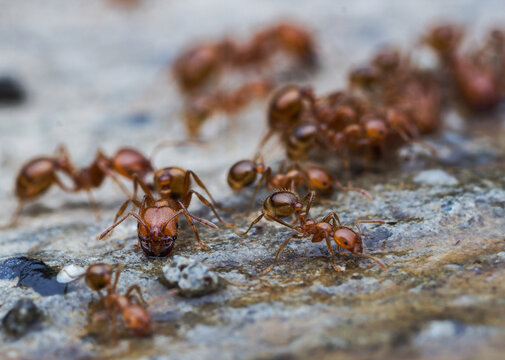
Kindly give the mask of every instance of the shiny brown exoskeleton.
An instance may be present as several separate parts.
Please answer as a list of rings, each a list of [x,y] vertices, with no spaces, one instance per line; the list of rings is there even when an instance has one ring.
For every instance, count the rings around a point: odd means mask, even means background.
[[[201,240],[193,220],[214,229],[218,227],[211,222],[197,217],[189,213],[186,206],[181,200],[168,197],[156,200],[152,195],[148,188],[143,188],[146,193],[141,204],[134,200],[129,200],[139,207],[138,213],[130,212],[119,220],[100,235],[100,239],[104,238],[108,233],[130,216],[133,216],[138,222],[138,237],[139,245],[147,256],[164,257],[168,255],[172,250],[178,235],[178,217],[184,215],[194,232],[199,246],[203,249],[208,249]],[[118,212],[118,216],[122,215]]]
[[[258,217],[253,220],[245,232],[237,233],[241,236],[246,235],[252,228],[256,224],[264,217],[267,221],[274,221],[293,229],[295,227],[282,220],[282,218],[290,217],[302,211],[303,207],[306,202],[311,203],[316,193],[313,191],[300,200],[297,194],[288,190],[281,190],[273,193],[265,199],[261,213]]]
[[[267,115],[269,131],[260,142],[260,150],[270,138],[275,134],[282,134],[286,133],[300,123],[304,118],[313,115],[315,96],[311,87],[302,87],[295,85],[286,85],[277,90],[272,97],[268,105]]]
[[[83,276],[87,285],[100,296],[100,305],[105,309],[93,316],[93,322],[103,318],[108,320],[111,325],[113,334],[117,329],[117,319],[119,314],[121,314],[125,326],[137,336],[141,337],[148,336],[152,333],[152,322],[151,317],[147,309],[148,304],[144,299],[138,285],[133,285],[128,288],[124,296],[117,293],[116,289],[121,270],[121,264],[114,266],[103,263],[90,265]],[[101,292],[104,288],[106,292],[105,295]],[[115,271],[115,278],[112,280]]]
[[[16,179],[15,188],[15,194],[18,200],[18,205],[10,221],[6,224],[0,227],[0,229],[11,227],[15,225],[23,208],[26,203],[31,202],[48,191],[54,184],[66,191],[73,191],[69,188],[59,179],[58,173],[64,172],[69,166],[68,160],[62,148],[59,148],[56,155],[52,157],[39,157],[29,161],[22,167]]]
[[[350,251],[353,255],[368,258],[377,263],[381,268],[385,269],[386,267],[382,262],[377,259],[363,253],[363,244],[361,230],[359,224],[364,223],[373,223],[384,224],[384,221],[376,220],[371,220],[355,221],[355,225],[359,232],[357,232],[348,227],[342,226],[337,213],[331,212],[319,221],[315,221],[307,216],[310,209],[311,201],[309,201],[304,211],[299,211],[298,214],[300,225],[295,227],[288,226],[297,232],[284,241],[277,252],[273,262],[270,266],[261,273],[262,275],[267,273],[273,269],[282,251],[292,239],[299,239],[312,236],[312,243],[325,241],[331,256],[331,262],[332,266],[335,271],[342,271],[335,263],[335,254],[332,248],[331,239],[336,243],[338,252],[340,255],[340,248]]]
[[[16,188],[15,193],[18,200],[18,206],[10,222],[0,228],[7,228],[15,225],[25,204],[34,200],[49,190],[53,184],[68,192],[86,191],[98,217],[98,208],[91,194],[91,190],[100,187],[106,177],[111,177],[126,195],[130,196],[129,192],[117,177],[118,174],[132,181],[135,177],[143,179],[152,170],[151,161],[135,149],[127,148],[120,148],[113,157],[107,157],[103,152],[98,151],[93,161],[89,166],[82,168],[76,168],[72,163],[65,147],[60,146],[55,157],[41,157],[31,160],[22,167],[16,180]],[[65,173],[69,177],[73,186],[69,188],[60,180],[58,174]]]
[[[299,165],[295,164],[289,167],[285,171],[284,166],[280,167],[278,173],[272,175],[272,168],[266,167],[260,155],[255,161],[251,160],[242,160],[234,164],[230,169],[228,173],[227,180],[229,185],[233,190],[238,191],[252,185],[256,182],[257,176],[261,175],[256,185],[252,195],[246,212],[248,212],[254,202],[256,196],[258,191],[264,183],[268,189],[289,189],[292,193],[301,185],[305,186],[309,191],[313,190],[326,195],[331,194],[335,188],[347,191],[354,191],[360,193],[371,201],[371,196],[363,189],[343,186],[338,180],[334,179],[328,171],[321,167],[312,165],[303,167]]]
[[[209,207],[216,217],[218,221],[227,227],[234,227],[234,225],[230,224],[223,220],[216,209],[217,205],[214,199],[205,185],[195,172],[177,167],[168,167],[159,169],[154,172],[153,188],[160,198],[168,201],[172,204],[180,202],[187,208],[190,204],[194,194],[205,206]],[[133,197],[125,201],[116,214],[115,221],[123,214],[130,202],[140,208],[140,204],[136,199],[138,185],[140,185],[145,194],[154,199],[148,186],[145,181],[135,176],[134,179],[134,192]],[[205,198],[202,194],[193,189],[191,182],[192,179],[202,188],[209,198]]]

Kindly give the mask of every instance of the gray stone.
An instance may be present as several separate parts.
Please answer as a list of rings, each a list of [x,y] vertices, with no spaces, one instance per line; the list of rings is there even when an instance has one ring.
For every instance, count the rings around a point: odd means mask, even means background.
[[[209,269],[203,264],[192,259],[186,258],[179,256],[174,256],[171,262],[167,265],[163,267],[163,274],[168,284],[178,287],[181,294],[188,297],[202,296],[213,292],[217,290],[221,287],[222,283],[218,275]]]

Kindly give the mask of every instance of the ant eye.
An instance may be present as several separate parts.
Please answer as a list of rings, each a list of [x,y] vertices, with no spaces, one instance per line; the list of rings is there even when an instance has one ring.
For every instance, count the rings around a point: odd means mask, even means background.
[[[344,241],[344,245],[348,245],[348,241]]]

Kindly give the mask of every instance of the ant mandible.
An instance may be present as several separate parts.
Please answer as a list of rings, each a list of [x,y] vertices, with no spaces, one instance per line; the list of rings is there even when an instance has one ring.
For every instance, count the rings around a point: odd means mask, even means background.
[[[98,263],[89,266],[85,272],[76,278],[84,277],[86,283],[90,289],[97,292],[100,298],[101,305],[106,309],[94,316],[95,320],[102,318],[107,318],[112,324],[113,333],[115,333],[117,328],[117,320],[118,314],[121,314],[126,327],[138,336],[149,336],[152,332],[152,322],[150,314],[146,309],[148,305],[144,299],[138,285],[133,285],[128,288],[124,296],[117,293],[116,289],[122,266],[118,264],[114,266],[104,263]],[[106,292],[105,296],[102,292],[104,288]],[[115,272],[115,278],[112,280]]]
[[[361,228],[359,224],[364,223],[372,223],[385,224],[385,222],[380,220],[365,220],[355,221],[355,225],[359,232],[357,232],[348,227],[342,225],[338,216],[335,212],[331,212],[319,221],[316,221],[308,217],[309,212],[312,202],[313,196],[311,196],[304,211],[297,211],[300,225],[295,227],[287,226],[298,233],[291,236],[283,242],[276,255],[272,264],[260,274],[263,275],[272,270],[276,263],[282,251],[292,239],[300,239],[312,236],[312,243],[325,241],[330,253],[332,266],[335,271],[342,271],[335,263],[335,254],[332,248],[331,239],[334,240],[337,246],[337,250],[340,255],[340,248],[350,251],[353,255],[370,259],[377,263],[381,268],[386,269],[386,265],[377,259],[369,255],[363,253],[363,245]]]

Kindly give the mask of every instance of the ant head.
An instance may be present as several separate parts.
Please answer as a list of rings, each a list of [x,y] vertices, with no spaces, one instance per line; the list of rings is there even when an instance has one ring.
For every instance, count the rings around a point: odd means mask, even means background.
[[[252,184],[253,184],[256,179],[258,173],[263,171],[264,167],[250,160],[243,160],[234,164],[230,169],[228,173],[227,180],[230,187],[234,190],[239,190]],[[258,168],[262,170],[262,171],[259,171]]]
[[[353,253],[360,254],[363,252],[362,241],[361,237],[357,233],[350,229],[346,227],[338,228],[334,233],[333,237],[336,244],[344,249],[349,251]]]
[[[172,250],[177,239],[177,232],[173,235],[163,235],[158,237],[150,236],[138,236],[140,246],[146,255],[152,257],[166,257]]]
[[[373,65],[374,65],[378,68],[384,72],[395,71],[399,67],[400,63],[400,54],[398,50],[393,48],[385,49],[377,54],[372,61]]]
[[[109,285],[111,281],[114,269],[111,265],[104,263],[97,263],[89,266],[84,275],[86,284],[93,290],[97,291],[102,289]]]
[[[444,24],[432,28],[426,37],[424,41],[436,51],[440,53],[449,54],[453,53],[457,48],[461,42],[463,35],[463,30],[462,28],[452,24]]]
[[[297,195],[292,192],[285,190],[281,190],[283,191],[278,191],[270,195],[265,201],[263,206],[265,212],[271,215],[279,217],[287,217],[292,215],[296,211],[300,211],[303,207],[299,200]]]
[[[363,88],[368,90],[369,89],[376,85],[379,79],[379,74],[376,68],[372,66],[365,66],[357,68],[351,70],[349,76],[349,81],[352,87]]]
[[[365,128],[366,136],[371,139],[379,141],[384,139],[388,135],[388,130],[385,122],[380,118],[376,117],[372,117],[365,120]]]
[[[306,174],[310,182],[310,184],[313,188],[322,192],[328,192],[332,190],[332,179],[330,174],[325,170],[321,168],[315,167],[311,167],[313,168],[306,169]]]
[[[138,336],[149,336],[152,332],[152,324],[150,314],[142,306],[138,305],[128,305],[122,310],[122,314],[126,327],[134,332]]]

